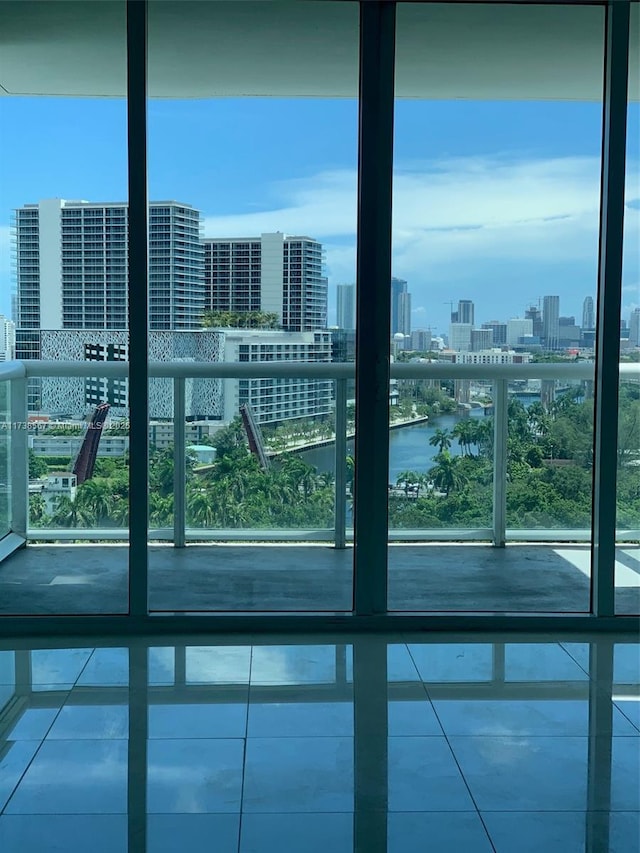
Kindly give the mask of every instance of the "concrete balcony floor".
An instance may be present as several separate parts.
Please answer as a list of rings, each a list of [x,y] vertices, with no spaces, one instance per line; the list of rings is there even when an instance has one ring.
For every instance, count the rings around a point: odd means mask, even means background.
[[[589,548],[585,545],[514,544],[499,550],[483,544],[452,544],[392,545],[389,550],[389,608],[398,611],[585,612],[589,610]],[[184,549],[155,545],[150,546],[150,604],[153,611],[183,612],[214,611],[346,611],[352,608],[352,547],[340,552],[328,546],[275,544],[225,545],[191,545]],[[127,545],[63,545],[32,545],[16,553],[0,565],[0,614],[92,614],[127,613]],[[618,549],[616,565],[616,613],[640,614],[640,547],[630,546]]]

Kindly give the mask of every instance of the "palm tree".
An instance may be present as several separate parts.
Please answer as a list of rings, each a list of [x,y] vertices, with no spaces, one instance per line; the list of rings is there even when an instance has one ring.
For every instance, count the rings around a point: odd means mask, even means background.
[[[458,438],[458,443],[461,449],[463,455],[472,455],[470,449],[473,439],[474,428],[472,422],[467,419],[461,419],[455,425],[452,434]]]
[[[459,459],[451,456],[448,450],[444,450],[436,456],[436,465],[431,468],[428,473],[436,487],[448,496],[450,492],[461,488],[465,481],[463,476],[459,470]]]
[[[452,443],[451,434],[448,429],[441,429],[439,427],[429,439],[429,444],[432,446],[437,447],[440,454],[449,449]]]
[[[97,526],[101,526],[105,522],[109,523],[114,501],[113,492],[108,479],[101,478],[94,478],[86,481],[79,487],[76,499],[80,507],[89,511],[95,517]]]
[[[216,514],[214,502],[208,493],[201,489],[197,489],[189,493],[187,497],[187,518],[189,522],[195,526],[209,528],[215,526],[216,518]]]
[[[36,493],[29,496],[29,518],[30,524],[40,527],[46,515],[46,503],[41,494]]]
[[[84,506],[77,500],[71,500],[68,496],[64,495],[56,499],[52,521],[55,526],[71,528],[76,528],[81,527],[86,528],[95,527],[95,516],[88,507]]]

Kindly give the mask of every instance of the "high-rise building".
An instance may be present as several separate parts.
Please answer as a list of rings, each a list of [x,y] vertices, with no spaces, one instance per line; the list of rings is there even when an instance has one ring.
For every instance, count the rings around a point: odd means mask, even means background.
[[[401,296],[408,294],[408,288],[407,281],[394,277],[391,280],[391,337],[399,332],[406,333],[402,327],[401,329],[403,313],[406,309],[406,300],[402,300],[403,306],[401,309]]]
[[[595,320],[594,301],[591,296],[587,296],[584,300],[583,304],[582,321],[582,330],[591,330],[595,328]]]
[[[21,342],[21,331],[44,329],[126,329],[128,324],[128,205],[121,202],[95,202],[48,199],[35,204],[27,204],[15,211],[15,240],[17,260],[17,330],[19,357],[29,357]],[[151,203],[149,211],[149,324],[151,329],[191,329],[200,327],[204,308],[203,251],[200,241],[201,216],[199,211],[188,205],[169,201]]]
[[[517,346],[523,343],[522,339],[533,335],[533,321],[528,318],[512,318],[507,323],[507,332],[506,337],[508,346]]]
[[[0,362],[13,360],[16,355],[16,330],[15,323],[0,313]]]
[[[400,293],[398,300],[398,331],[406,336],[411,335],[411,294],[407,292],[403,293]]]
[[[493,345],[493,330],[489,329],[485,329],[472,329],[471,334],[471,352],[477,352],[490,349]]]
[[[542,314],[539,308],[532,305],[527,308],[525,312],[525,319],[532,319],[532,335],[539,338],[543,338],[543,321]]]
[[[636,308],[631,312],[629,324],[629,340],[631,345],[636,346],[640,346],[640,308]]]
[[[288,236],[278,233],[262,233],[259,237],[231,238],[204,238],[205,266],[205,310],[245,313],[259,311],[276,314],[286,331],[308,331],[327,328],[327,279],[323,274],[323,248],[321,243],[307,236]]]
[[[459,352],[467,352],[471,350],[471,341],[472,325],[469,323],[451,323],[449,329],[449,348]]]
[[[340,329],[351,330],[355,329],[355,284],[337,284],[337,325]]]
[[[499,346],[506,345],[507,341],[507,324],[496,320],[492,320],[482,324],[482,329],[488,329],[492,330],[493,336],[493,346]]]
[[[431,330],[419,329],[411,331],[411,349],[420,352],[427,352],[431,349],[432,341],[432,337]]]
[[[559,310],[560,298],[556,295],[551,295],[543,297],[543,337],[545,346],[549,350],[554,350],[558,348],[559,344]]]
[[[470,324],[473,326],[475,321],[474,316],[474,303],[470,300],[459,300],[458,304],[457,319],[457,323]]]

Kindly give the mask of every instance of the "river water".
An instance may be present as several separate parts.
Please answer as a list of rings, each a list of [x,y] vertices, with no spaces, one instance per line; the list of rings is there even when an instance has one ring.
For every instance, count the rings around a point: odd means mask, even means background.
[[[429,444],[429,440],[438,428],[451,431],[457,422],[468,415],[449,414],[431,418],[430,421],[395,429],[389,431],[389,448],[390,458],[389,483],[395,483],[400,473],[409,470],[424,474],[433,464],[433,460],[439,449]],[[334,444],[302,452],[298,454],[303,460],[317,469],[318,473],[329,472],[334,473]],[[484,418],[484,411],[480,408],[471,410],[468,417]],[[455,438],[450,449],[452,455],[460,455],[460,448]],[[348,454],[354,454],[354,440],[348,442]]]
[[[451,414],[432,417],[429,421],[389,431],[389,483],[396,483],[399,474],[405,471],[414,471],[418,473],[425,473],[434,465],[433,461],[439,449],[429,444],[429,440],[437,429],[452,430],[457,422],[465,417],[478,418],[486,417],[482,408],[474,408],[467,414]],[[298,454],[303,460],[317,469],[318,473],[329,472],[334,473],[335,461],[334,444],[305,451]],[[534,402],[539,402],[539,396],[515,395],[523,403],[526,408]],[[450,451],[452,455],[460,455],[461,451],[457,439],[453,439]],[[348,454],[354,454],[354,440],[348,442]]]

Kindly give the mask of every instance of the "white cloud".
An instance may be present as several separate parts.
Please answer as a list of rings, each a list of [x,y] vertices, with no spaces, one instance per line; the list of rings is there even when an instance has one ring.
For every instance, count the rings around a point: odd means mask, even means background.
[[[459,277],[461,266],[470,262],[505,261],[523,264],[580,261],[596,268],[600,170],[598,157],[573,157],[519,160],[504,158],[464,158],[400,165],[394,177],[393,273],[414,281],[433,281]],[[280,230],[287,233],[311,235],[325,242],[328,272],[332,281],[352,280],[355,274],[356,172],[344,170],[319,173],[309,178],[276,183],[270,189],[276,203],[267,211],[206,218],[206,235],[241,235]],[[629,163],[628,198],[626,228],[629,236],[640,228],[638,163]]]

